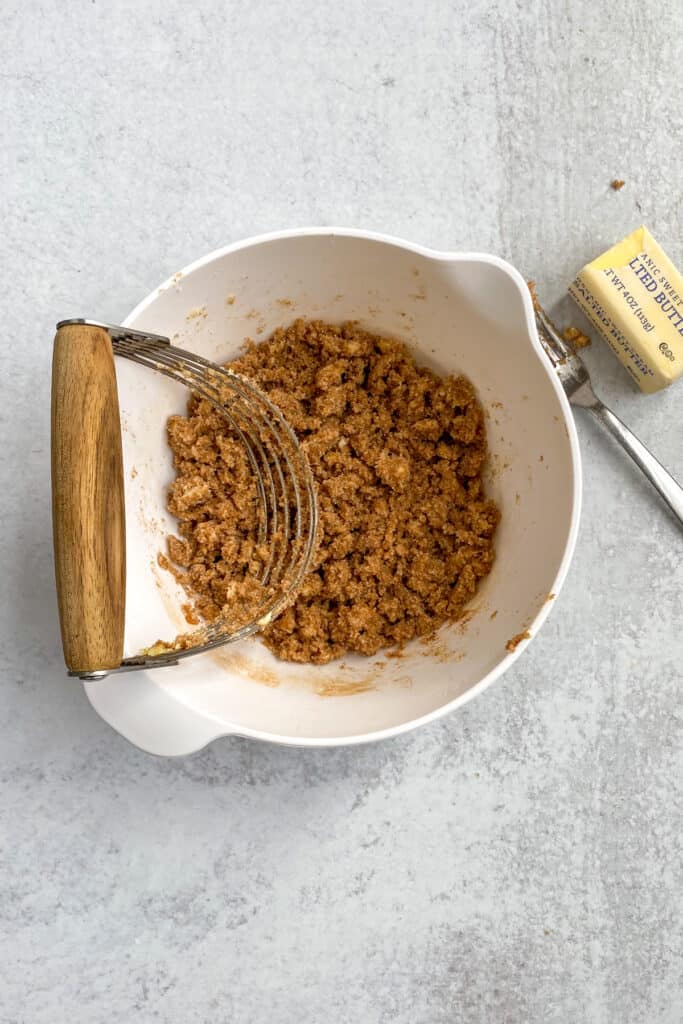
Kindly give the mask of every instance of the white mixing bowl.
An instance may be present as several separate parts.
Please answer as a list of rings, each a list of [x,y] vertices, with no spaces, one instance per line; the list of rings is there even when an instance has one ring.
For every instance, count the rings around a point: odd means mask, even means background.
[[[578,528],[581,482],[578,441],[569,404],[539,344],[529,292],[520,274],[503,260],[489,255],[441,253],[376,233],[314,228],[263,236],[215,251],[174,276],[144,300],[123,323],[169,336],[176,343],[221,363],[234,356],[246,337],[258,339],[300,315],[338,322],[353,318],[369,329],[406,340],[420,361],[443,373],[463,372],[474,382],[487,413],[490,453],[489,492],[502,509],[494,568],[477,593],[470,622],[443,628],[434,642],[410,644],[401,657],[350,658],[321,667],[279,663],[256,638],[152,672],[116,676],[84,684],[91,703],[105,720],[143,750],[166,755],[191,752],[220,736],[236,734],[292,745],[348,744],[395,735],[461,706],[506,670],[523,651],[529,639],[508,650],[514,636],[538,633],[567,574]],[[155,559],[174,523],[163,505],[173,470],[164,432],[167,415],[185,410],[187,394],[182,387],[155,373],[120,359],[117,368],[124,437],[128,555],[126,654],[187,628],[179,608],[184,599],[169,574],[159,570]]]

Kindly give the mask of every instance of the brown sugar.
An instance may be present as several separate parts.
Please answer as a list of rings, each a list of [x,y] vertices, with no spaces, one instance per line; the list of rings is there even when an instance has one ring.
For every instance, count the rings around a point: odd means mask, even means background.
[[[527,284],[531,297],[534,310],[538,310],[540,306],[536,290],[536,282],[533,280],[528,280]]]
[[[517,634],[508,640],[505,646],[507,651],[511,653],[516,650],[520,643],[531,638],[531,634],[526,630]]]
[[[590,337],[575,327],[567,327],[562,332],[563,339],[571,345],[574,349],[578,349],[586,347],[590,345],[591,341]]]
[[[441,377],[417,364],[401,342],[368,333],[353,323],[337,326],[300,319],[263,342],[249,344],[245,354],[228,366],[256,382],[281,409],[306,451],[317,486],[321,534],[314,563],[293,603],[262,632],[265,643],[281,659],[325,664],[349,651],[370,656],[382,648],[401,646],[414,637],[430,635],[442,622],[458,620],[494,561],[493,539],[500,513],[483,491],[482,472],[487,453],[484,416],[472,384],[462,376]],[[186,416],[171,416],[167,429],[176,475],[168,494],[168,509],[179,520],[178,537],[168,538],[168,555],[196,613],[205,623],[250,607],[258,590],[258,568],[264,556],[257,543],[258,493],[245,452],[222,415],[206,402],[193,395]]]
[[[562,338],[571,345],[575,350],[589,346],[592,343],[590,337],[574,326],[570,326],[562,330]],[[541,309],[536,290],[536,282],[531,279],[526,282],[530,293],[534,310],[538,311]]]

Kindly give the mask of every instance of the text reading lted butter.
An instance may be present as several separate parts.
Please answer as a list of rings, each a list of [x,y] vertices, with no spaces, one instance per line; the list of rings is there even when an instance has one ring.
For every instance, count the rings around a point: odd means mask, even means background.
[[[583,268],[569,287],[569,292],[616,354],[643,392],[654,392],[667,386],[683,373],[683,277],[645,227],[640,227],[625,239]]]

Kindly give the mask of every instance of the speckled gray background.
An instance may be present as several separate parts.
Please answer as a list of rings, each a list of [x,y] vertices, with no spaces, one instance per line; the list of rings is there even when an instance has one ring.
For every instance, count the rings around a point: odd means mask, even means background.
[[[442,248],[487,250],[504,256],[537,281],[544,301],[555,310],[576,268],[644,221],[683,265],[681,9],[676,0],[599,5],[587,0],[276,2],[4,1],[0,10],[2,133],[2,488],[2,685],[0,691],[0,1021],[4,1024],[134,1021],[170,1024],[392,1022],[678,1024],[683,1017],[681,962],[681,743],[679,689],[683,659],[681,533],[611,444],[581,419],[586,508],[571,578],[541,636],[506,677],[451,718],[398,740],[360,749],[304,752],[224,740],[195,756],[167,762],[140,754],[101,722],[62,668],[50,560],[48,458],[49,366],[53,323],[76,313],[116,321],[167,274],[216,246],[266,229],[330,223],[380,229]],[[601,392],[681,478],[683,385],[651,398],[641,397],[605,347],[587,355]],[[613,176],[627,180],[621,193],[608,188]]]

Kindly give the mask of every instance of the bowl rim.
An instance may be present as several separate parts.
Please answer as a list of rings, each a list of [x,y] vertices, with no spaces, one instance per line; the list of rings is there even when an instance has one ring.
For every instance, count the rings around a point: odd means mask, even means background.
[[[542,348],[536,328],[532,299],[524,277],[512,264],[500,257],[483,252],[439,250],[381,232],[344,227],[323,226],[288,229],[260,234],[220,247],[193,261],[154,289],[134,307],[122,322],[122,326],[133,326],[137,320],[154,302],[162,291],[177,284],[178,280],[230,254],[273,242],[313,236],[357,238],[399,248],[436,262],[486,263],[501,270],[513,281],[522,299],[528,338],[554,390],[566,429],[571,457],[572,477],[571,481],[572,499],[571,516],[561,561],[550,591],[557,597],[566,579],[576,546],[582,502],[582,480],[581,457],[575,420],[565,392]],[[173,699],[195,718],[194,729],[203,722],[200,741],[181,753],[196,751],[224,736],[240,736],[280,745],[299,747],[327,747],[350,746],[394,737],[435,721],[456,710],[481,693],[513,665],[540,631],[555,602],[545,601],[528,626],[529,638],[505,655],[488,673],[461,695],[433,710],[402,723],[379,730],[347,736],[319,737],[289,736],[231,724],[218,717],[184,704],[180,695],[173,693]],[[86,693],[98,714],[97,682],[85,683]],[[127,736],[133,742],[154,753],[153,747]],[[106,718],[114,728],[126,735],[107,714]],[[188,719],[188,733],[194,728]]]

